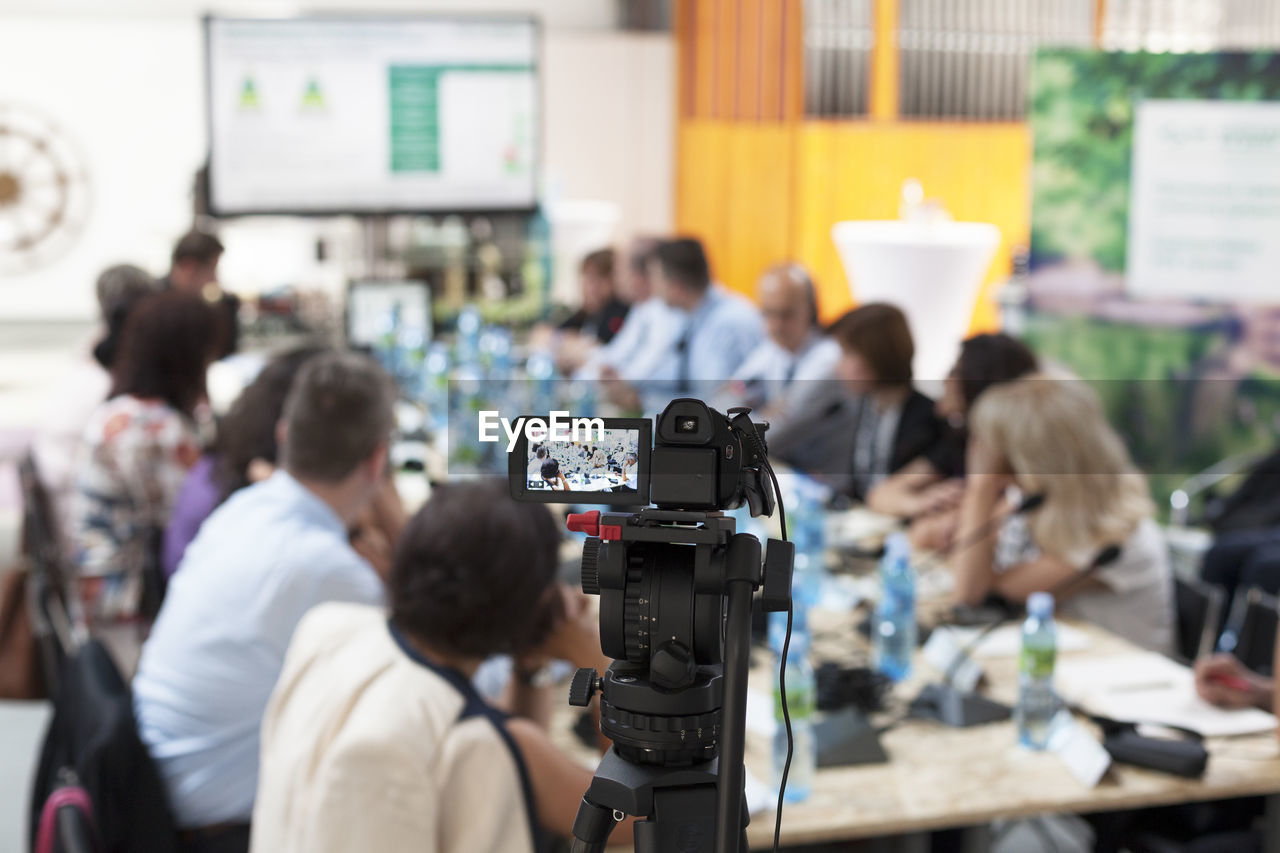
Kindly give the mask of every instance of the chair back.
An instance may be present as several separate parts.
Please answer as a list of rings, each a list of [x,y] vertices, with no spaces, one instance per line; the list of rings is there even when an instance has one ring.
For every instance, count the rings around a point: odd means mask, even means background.
[[[23,503],[23,528],[24,548],[28,557],[27,591],[31,618],[31,630],[38,646],[45,684],[52,698],[56,692],[65,659],[88,635],[78,597],[75,593],[65,544],[49,493],[39,475],[34,458],[28,453],[19,461],[19,478]]]
[[[1239,626],[1239,636],[1233,653],[1249,669],[1265,675],[1272,674],[1277,627],[1280,622],[1280,600],[1256,587],[1252,587],[1243,593],[1243,611]]]
[[[1176,640],[1178,657],[1185,662],[1191,662],[1204,655],[1212,653],[1219,631],[1225,594],[1221,588],[1201,582],[1175,577]]]

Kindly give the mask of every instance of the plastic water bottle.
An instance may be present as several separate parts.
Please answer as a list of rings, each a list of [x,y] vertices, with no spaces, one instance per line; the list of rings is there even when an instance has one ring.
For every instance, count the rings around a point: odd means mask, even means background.
[[[421,399],[427,410],[428,422],[432,432],[438,434],[447,429],[449,414],[449,377],[450,365],[448,348],[441,343],[437,342],[431,345],[427,352],[421,377]]]
[[[795,475],[795,480],[787,504],[790,539],[795,543],[795,555],[793,581],[793,597],[806,609],[816,606],[821,598],[825,576],[824,521],[823,501],[817,485],[806,478]]]
[[[463,367],[478,367],[480,359],[479,340],[482,321],[479,311],[474,304],[468,304],[460,312],[457,318],[457,334],[455,344],[456,348],[455,359],[457,364]]]
[[[816,683],[814,671],[808,660],[809,639],[806,632],[793,630],[786,662],[786,695],[794,745],[792,759],[788,775],[785,801],[792,803],[803,801],[810,795],[817,763],[817,746],[813,728],[816,703]],[[779,688],[775,681],[774,688],[776,729],[773,742],[772,759],[772,780],[775,788],[779,788],[787,754],[787,738]]]
[[[399,380],[400,364],[401,316],[401,305],[397,302],[382,316],[379,322],[379,345],[374,348],[375,355],[389,375]]]
[[[525,371],[529,384],[529,404],[526,409],[531,413],[545,414],[556,408],[556,395],[557,373],[554,361],[551,355],[543,350],[530,353],[526,362]]]
[[[1054,600],[1050,593],[1038,592],[1029,596],[1027,603],[1028,615],[1022,628],[1022,646],[1019,664],[1019,698],[1015,713],[1020,744],[1036,750],[1045,750],[1049,738],[1051,721],[1057,710],[1057,700],[1053,691],[1052,682],[1056,656],[1056,630],[1053,618]]]
[[[490,381],[504,382],[508,380],[511,367],[511,358],[512,340],[510,330],[497,326],[485,326],[481,332],[478,341],[479,359],[482,370]]]
[[[895,533],[886,540],[886,550],[880,566],[881,597],[873,619],[873,642],[876,668],[895,682],[903,680],[910,674],[913,655],[917,639],[917,625],[915,611],[915,577],[910,558],[910,546],[904,533]]]

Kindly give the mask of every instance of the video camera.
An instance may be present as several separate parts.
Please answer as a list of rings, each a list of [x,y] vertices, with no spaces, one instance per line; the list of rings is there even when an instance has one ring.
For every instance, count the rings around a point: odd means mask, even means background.
[[[629,507],[654,504],[634,512],[588,512],[569,515],[568,528],[588,534],[582,557],[582,590],[599,596],[602,651],[615,660],[602,676],[589,668],[577,671],[570,689],[570,704],[586,707],[599,692],[602,731],[614,744],[601,762],[574,823],[574,853],[603,850],[615,822],[627,814],[646,818],[636,824],[636,851],[746,851],[743,798],[746,685],[752,594],[759,589],[764,610],[789,610],[793,545],[771,539],[762,562],[762,545],[754,536],[735,532],[735,521],[720,511],[747,505],[753,516],[773,514],[776,488],[763,437],[769,425],[751,422],[749,409],[732,409],[726,417],[695,398],[673,400],[657,419],[652,445],[653,425],[646,419],[576,419],[571,432],[525,417],[509,458],[510,491],[516,500]]]
[[[704,511],[735,509],[747,503],[753,516],[773,514],[776,500],[766,473],[766,446],[762,437],[769,424],[751,422],[748,409],[733,409],[729,418],[696,399],[674,399],[657,419],[656,442],[652,440],[652,423],[646,419],[577,419],[559,440],[556,436],[556,420],[521,418],[517,441],[509,457],[509,475],[512,495],[516,500],[634,506],[652,503],[659,508]]]

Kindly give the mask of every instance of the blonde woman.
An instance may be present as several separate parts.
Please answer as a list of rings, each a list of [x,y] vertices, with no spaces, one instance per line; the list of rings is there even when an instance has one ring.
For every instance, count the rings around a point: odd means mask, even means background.
[[[1079,575],[1105,546],[1120,546],[1120,557],[1060,594],[1058,611],[1063,617],[1089,620],[1142,646],[1159,651],[1171,650],[1173,638],[1172,578],[1162,535],[1153,518],[1154,508],[1144,476],[1136,470],[1119,436],[1109,427],[1097,398],[1083,381],[1035,375],[989,389],[975,405],[970,422],[966,484],[956,536],[958,542],[1009,509],[1011,486],[1025,494],[1044,494],[1045,502],[1025,519],[1009,519],[998,532],[954,555],[952,562],[958,600],[975,606],[994,593],[1011,602],[1023,602],[1033,592],[1050,590]],[[1009,538],[1019,525],[1025,525],[1023,541],[1008,554]]]

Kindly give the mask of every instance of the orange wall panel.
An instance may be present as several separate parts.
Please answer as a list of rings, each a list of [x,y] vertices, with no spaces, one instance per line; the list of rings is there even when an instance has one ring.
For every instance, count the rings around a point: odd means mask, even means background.
[[[690,120],[681,123],[677,133],[677,158],[676,229],[679,234],[699,237],[706,245],[715,274],[723,278],[719,266],[723,253],[717,250],[723,248],[727,240],[727,210],[724,199],[728,191],[729,165],[725,152],[734,133],[734,126],[728,123],[706,120]]]
[[[703,239],[716,277],[731,288],[752,295],[759,275],[768,265],[790,258],[791,226],[794,200],[792,166],[793,133],[788,126],[776,124],[740,124],[711,121],[685,121],[679,129],[677,172],[678,184],[676,220],[678,232]]]
[[[927,198],[940,200],[957,220],[994,222],[1001,230],[1002,241],[972,320],[974,331],[996,328],[999,319],[990,298],[994,286],[1010,274],[1012,248],[1029,240],[1029,130],[1022,124],[863,122],[804,122],[788,126],[721,122],[686,122],[681,125],[677,222],[680,230],[704,238],[720,279],[736,290],[751,294],[758,274],[770,264],[791,259],[807,264],[817,281],[824,320],[832,320],[855,302],[830,236],[831,225],[845,219],[896,219],[902,181],[914,177],[921,181]]]
[[[679,53],[680,118],[677,124],[676,229],[704,239],[717,277],[733,289],[752,295],[760,271],[774,263],[792,259],[809,265],[818,285],[823,320],[832,320],[855,302],[830,236],[831,225],[844,219],[896,219],[903,180],[920,179],[927,198],[940,200],[956,219],[992,222],[1001,229],[1002,241],[971,323],[975,330],[994,329],[999,319],[990,297],[994,285],[1010,274],[1012,249],[1029,241],[1030,130],[1023,124],[905,122],[897,120],[897,32],[900,0],[875,0],[876,47],[874,57],[869,120],[811,121],[803,117],[803,0],[676,0],[675,16]]]
[[[1020,124],[935,124],[891,122],[809,123],[798,130],[795,243],[797,256],[811,266],[821,289],[824,317],[829,319],[851,306],[854,298],[830,237],[831,224],[846,219],[896,219],[902,182],[913,177],[921,181],[927,198],[939,200],[957,220],[993,222],[1001,229],[1002,239],[971,324],[976,331],[996,328],[999,319],[991,298],[993,286],[1010,275],[1012,248],[1029,240],[1029,194],[1030,144],[1028,128]]]
[[[744,120],[758,120],[761,116],[762,95],[761,91],[764,41],[763,36],[764,0],[743,0],[739,7],[738,20],[738,68],[735,117]]]
[[[726,199],[727,227],[726,255],[719,259],[724,281],[734,288],[754,296],[755,284],[764,269],[789,257],[790,249],[789,225],[794,201],[791,148],[791,131],[786,125],[760,124],[737,129],[731,138],[727,153],[730,166],[730,177]]]

